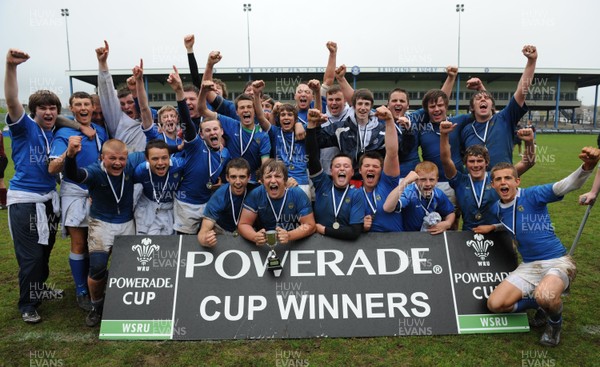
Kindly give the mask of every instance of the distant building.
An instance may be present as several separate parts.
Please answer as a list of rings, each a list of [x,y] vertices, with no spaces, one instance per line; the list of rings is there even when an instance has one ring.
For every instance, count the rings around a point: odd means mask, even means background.
[[[530,111],[540,111],[534,115],[549,121],[552,111],[560,111],[559,115],[570,121],[575,121],[575,109],[581,107],[581,103],[577,98],[577,89],[600,84],[600,69],[583,69],[537,68],[527,101]],[[395,88],[402,88],[408,91],[411,109],[419,108],[424,95],[429,89],[440,88],[446,78],[445,67],[360,67],[358,75],[354,76],[349,69],[346,79],[357,88],[369,88],[374,94],[376,105],[387,103],[389,92]],[[293,102],[295,88],[300,82],[315,79],[322,81],[325,67],[255,67],[250,70],[246,68],[216,68],[213,76],[224,81],[229,91],[229,98],[233,99],[240,94],[245,83],[250,79],[266,81],[265,92],[275,99],[284,102]],[[506,105],[517,87],[523,68],[492,68],[468,67],[460,69],[459,100],[459,109],[461,113],[467,111],[472,92],[465,87],[465,81],[472,77],[479,77],[486,87],[495,97],[497,110]],[[150,103],[154,108],[175,103],[175,95],[166,81],[171,69],[144,69],[147,83]],[[71,78],[97,86],[97,70],[75,70],[66,73]],[[111,70],[116,85],[125,84],[126,78],[131,75],[130,70]],[[450,98],[452,104],[448,112],[455,113],[457,91],[456,86]],[[179,69],[184,83],[191,83],[188,69]]]

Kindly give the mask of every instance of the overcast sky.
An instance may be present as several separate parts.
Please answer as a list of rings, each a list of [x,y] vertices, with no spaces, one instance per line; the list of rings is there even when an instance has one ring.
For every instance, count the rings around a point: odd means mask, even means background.
[[[526,61],[520,50],[524,44],[536,44],[539,53],[538,68],[600,68],[600,49],[595,42],[599,31],[600,2],[592,0],[548,1],[502,0],[452,1],[444,0],[412,1],[400,0],[340,1],[314,0],[297,1],[271,0],[245,0],[253,6],[249,15],[252,66],[325,66],[328,54],[324,44],[330,39],[338,43],[338,62],[362,67],[385,66],[444,66],[457,63],[457,42],[459,17],[455,10],[457,2],[466,5],[461,17],[461,66],[478,67],[523,67]],[[18,48],[30,53],[31,59],[19,68],[20,98],[24,103],[30,93],[41,88],[54,90],[65,102],[69,95],[68,80],[64,71],[68,69],[65,18],[60,15],[60,8],[69,8],[68,25],[72,70],[97,69],[94,50],[107,39],[111,47],[109,67],[115,69],[129,69],[143,56],[146,68],[165,68],[173,64],[187,68],[186,52],[183,43],[183,36],[193,32],[196,36],[195,52],[201,66],[210,50],[220,50],[223,56],[220,67],[246,67],[248,63],[246,14],[243,10],[244,1],[153,0],[139,1],[110,0],[98,1],[0,0],[0,50],[5,55],[9,47]],[[593,88],[588,88],[578,95],[585,104],[593,104]],[[89,84],[75,84],[75,90],[93,91]],[[0,74],[0,81],[4,83],[4,73]],[[4,98],[3,88],[0,97]]]

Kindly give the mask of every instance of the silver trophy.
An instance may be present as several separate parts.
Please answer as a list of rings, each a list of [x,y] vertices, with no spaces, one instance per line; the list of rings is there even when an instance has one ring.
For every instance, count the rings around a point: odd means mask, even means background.
[[[278,244],[277,237],[277,230],[270,230],[266,232],[267,244],[270,248],[268,256],[268,269],[273,272],[275,277],[279,277],[283,269],[281,265],[280,259],[278,258],[276,253],[274,249]]]
[[[422,228],[421,226],[421,231],[426,231],[431,227],[435,225],[441,221],[442,219],[440,214],[436,212],[430,212],[430,213],[426,215],[423,219]]]

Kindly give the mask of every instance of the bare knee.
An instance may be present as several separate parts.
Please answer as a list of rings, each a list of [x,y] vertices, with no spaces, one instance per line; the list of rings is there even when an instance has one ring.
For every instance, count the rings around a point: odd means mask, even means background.
[[[560,307],[561,302],[561,295],[565,287],[565,284],[561,278],[557,276],[553,275],[548,275],[543,278],[539,286],[535,290],[534,295],[537,302],[540,306],[548,310],[556,309]]]
[[[513,309],[514,303],[508,303],[506,299],[500,296],[493,293],[492,293],[489,298],[487,302],[487,306],[490,311],[495,313],[499,313],[508,312]]]
[[[489,310],[495,313],[499,313],[512,312],[515,304],[517,302],[523,297],[522,291],[511,283],[505,280],[499,285],[494,290],[490,296],[488,300],[487,305]]]
[[[67,227],[68,232],[71,238],[71,252],[77,254],[81,254],[86,253],[87,245],[87,228],[73,227]]]
[[[535,295],[536,302],[543,308],[548,310],[549,309],[555,309],[559,307],[561,303],[561,295],[558,291],[554,290],[545,289],[543,290],[536,290]]]

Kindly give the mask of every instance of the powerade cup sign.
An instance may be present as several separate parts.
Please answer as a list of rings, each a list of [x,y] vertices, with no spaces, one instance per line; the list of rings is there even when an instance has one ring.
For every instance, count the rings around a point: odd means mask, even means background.
[[[526,314],[491,314],[486,307],[487,299],[493,290],[518,264],[509,236],[505,232],[485,236],[467,232],[451,232],[436,236],[418,232],[399,233],[368,233],[351,243],[316,235],[302,241],[274,247],[283,269],[277,278],[268,267],[270,249],[266,246],[259,247],[240,238],[229,235],[219,236],[217,247],[210,249],[201,247],[194,236],[125,236],[116,238],[110,269],[100,339],[202,340],[224,339],[400,336],[478,333],[525,332],[529,330]]]

